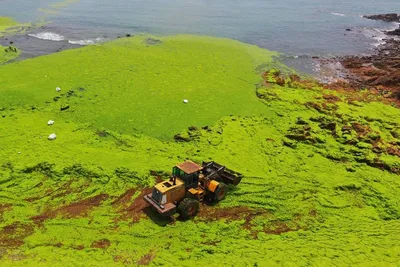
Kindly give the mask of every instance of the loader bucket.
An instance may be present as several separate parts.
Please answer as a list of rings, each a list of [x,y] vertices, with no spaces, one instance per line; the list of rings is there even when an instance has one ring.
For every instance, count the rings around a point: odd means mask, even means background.
[[[231,184],[235,185],[235,186],[239,184],[243,176],[243,175],[239,173],[229,169],[222,165],[212,161],[213,162],[203,162],[202,166],[203,168],[203,172],[207,175],[214,173],[218,174],[218,175],[222,180],[225,184]]]

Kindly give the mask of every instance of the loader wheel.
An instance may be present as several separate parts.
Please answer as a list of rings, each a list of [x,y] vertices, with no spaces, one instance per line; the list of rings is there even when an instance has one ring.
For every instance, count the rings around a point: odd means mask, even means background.
[[[226,184],[222,183],[220,183],[214,193],[213,201],[218,202],[224,199],[228,191],[228,186]]]
[[[199,203],[197,200],[190,198],[184,198],[186,199],[182,200],[178,207],[178,212],[182,219],[188,219],[192,217],[196,216],[199,210]]]

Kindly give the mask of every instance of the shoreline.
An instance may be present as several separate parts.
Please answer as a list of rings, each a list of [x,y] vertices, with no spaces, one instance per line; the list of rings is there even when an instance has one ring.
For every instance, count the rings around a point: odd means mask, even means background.
[[[387,38],[382,40],[385,42],[377,47],[372,54],[364,56],[353,55],[341,57],[335,60],[340,65],[344,71],[342,74],[343,77],[338,77],[337,82],[342,83],[346,83],[351,87],[358,89],[368,89],[374,91],[399,107],[400,107],[400,40],[397,36],[399,35],[400,27],[397,29],[385,32]],[[380,14],[382,15],[364,16],[369,19],[380,20],[390,23],[393,22],[400,23],[400,16],[396,14]]]

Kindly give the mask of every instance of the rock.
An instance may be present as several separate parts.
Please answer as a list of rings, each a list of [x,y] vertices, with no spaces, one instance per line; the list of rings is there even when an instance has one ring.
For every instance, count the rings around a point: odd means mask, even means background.
[[[347,28],[346,31],[351,32],[349,31],[353,31],[349,28]]]
[[[342,130],[343,134],[351,134],[352,128],[353,127],[349,126],[345,125],[346,126],[343,126],[341,130]]]
[[[55,140],[57,138],[56,134],[53,133],[48,136],[48,140]]]
[[[131,37],[131,34],[126,34],[126,37]]]
[[[56,92],[60,92],[61,90],[61,88],[60,87],[56,87]]]
[[[174,140],[180,142],[190,142],[191,140],[189,136],[184,136],[180,134],[178,134],[174,136]]]
[[[293,141],[285,138],[283,141],[283,145],[289,147],[293,149],[296,149],[297,147],[297,146],[296,142]]]
[[[396,30],[385,32],[389,35],[400,36],[400,28],[398,29],[394,29]]]
[[[391,13],[387,14],[380,14],[376,15],[362,16],[365,18],[373,20],[378,20],[388,22],[400,22],[400,16],[398,14],[394,13]]]
[[[183,100],[184,103],[188,103],[188,100],[186,99]]]
[[[47,124],[49,125],[49,126],[54,124],[54,121],[53,120],[49,120]]]
[[[371,84],[376,86],[377,85],[391,86],[395,86],[399,84],[400,82],[400,70],[399,70],[388,73],[387,75],[382,76],[377,79],[372,83]]]
[[[60,109],[62,111],[68,110],[70,107],[69,105],[63,105],[65,106],[61,106]]]
[[[327,122],[329,123],[322,123],[318,126],[322,129],[325,129],[333,131],[336,129],[336,123],[332,122]]]
[[[300,117],[298,117],[296,123],[296,124],[300,125],[304,125],[308,124],[305,120]]]

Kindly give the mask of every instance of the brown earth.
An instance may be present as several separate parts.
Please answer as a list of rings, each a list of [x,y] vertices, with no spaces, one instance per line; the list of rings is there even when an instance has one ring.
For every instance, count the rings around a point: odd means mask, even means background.
[[[40,225],[46,220],[54,218],[58,216],[62,216],[64,218],[70,218],[83,217],[88,215],[91,210],[95,207],[99,206],[104,200],[108,199],[108,194],[101,194],[95,196],[84,199],[67,205],[54,210],[50,210],[46,211],[39,215],[31,217],[31,218],[35,223]]]
[[[28,224],[19,222],[14,222],[14,223],[3,227],[0,231],[0,247],[15,248],[20,246],[24,244],[24,239],[29,236],[34,232],[34,228],[32,224]]]
[[[137,265],[149,265],[153,260],[156,256],[155,252],[152,249],[149,253],[141,257],[141,258],[138,262],[137,260]]]
[[[214,207],[212,206],[202,205],[199,212],[198,217],[201,221],[209,222],[217,220],[224,219],[229,222],[230,221],[240,220],[254,215],[255,211],[247,207],[243,206],[232,207],[220,208]]]
[[[117,220],[128,220],[132,219],[132,222],[136,222],[139,221],[143,213],[143,209],[144,209],[150,205],[144,200],[144,196],[152,192],[152,188],[144,188],[138,196],[133,200],[132,199],[133,195],[138,191],[135,189],[129,189],[123,194],[113,202],[113,205],[118,211],[121,215]]]
[[[99,239],[101,240],[97,240],[92,243],[91,248],[99,248],[103,249],[109,247],[111,244],[110,240],[106,239]]]

